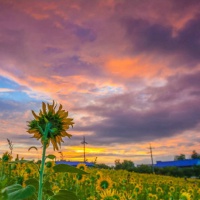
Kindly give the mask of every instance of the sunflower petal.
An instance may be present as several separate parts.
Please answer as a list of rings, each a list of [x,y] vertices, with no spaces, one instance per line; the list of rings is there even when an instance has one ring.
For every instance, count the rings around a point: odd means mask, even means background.
[[[39,116],[35,114],[35,113],[32,109],[32,113],[34,117],[37,121],[39,120]]]
[[[53,111],[53,106],[48,103],[47,102],[47,106],[50,113],[51,112]]]
[[[64,131],[60,134],[64,137],[66,136],[70,138],[72,135]]]
[[[56,142],[53,137],[52,139],[51,137],[51,142],[53,146],[54,151],[55,149],[58,150],[58,147]]]
[[[42,103],[42,109],[44,114],[46,114],[46,105],[43,101]]]
[[[55,137],[56,143],[58,143],[61,148],[61,139],[59,138],[62,138],[58,135]]]
[[[39,115],[41,117],[43,115],[42,110],[40,110]]]

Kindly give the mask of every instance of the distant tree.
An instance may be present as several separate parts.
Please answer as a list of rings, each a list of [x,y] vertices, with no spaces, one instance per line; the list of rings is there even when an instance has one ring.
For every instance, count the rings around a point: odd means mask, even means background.
[[[149,174],[152,173],[152,169],[150,165],[147,165],[143,164],[138,166],[133,170],[136,172],[141,173],[145,173]]]
[[[95,167],[101,169],[111,169],[111,167],[103,163],[101,164],[95,164]]]
[[[200,159],[200,155],[194,150],[193,150],[191,155],[191,159]]]
[[[122,169],[129,171],[133,171],[134,167],[135,167],[133,162],[129,160],[124,160],[122,163]]]
[[[181,155],[176,155],[174,158],[174,160],[185,160],[186,158],[185,154],[179,154]]]
[[[121,163],[119,159],[118,159],[116,160],[115,161],[115,168],[116,170],[121,169],[129,171],[133,171],[135,167],[133,162],[130,160],[125,160]]]
[[[120,159],[116,159],[115,162],[115,168],[116,170],[121,169],[122,166],[121,165]]]

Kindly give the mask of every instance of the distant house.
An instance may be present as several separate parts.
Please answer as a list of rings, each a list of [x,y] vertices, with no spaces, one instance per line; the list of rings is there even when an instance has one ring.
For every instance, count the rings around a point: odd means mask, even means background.
[[[86,164],[86,166],[90,167],[94,166],[94,163],[88,162],[84,162],[74,161],[70,161],[60,160],[62,161],[57,161],[54,163],[59,164],[65,164],[76,167],[78,164],[82,163]]]
[[[169,161],[157,161],[157,163],[153,166],[156,167],[161,167],[159,168],[166,167],[189,167],[200,166],[200,159],[187,159],[183,160]]]

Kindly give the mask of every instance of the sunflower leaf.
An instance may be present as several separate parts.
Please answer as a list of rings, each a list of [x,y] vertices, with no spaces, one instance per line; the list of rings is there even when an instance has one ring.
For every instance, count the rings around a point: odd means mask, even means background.
[[[17,200],[21,200],[27,198],[31,196],[35,193],[35,187],[31,185],[29,185],[24,188],[19,184],[13,184],[15,185],[11,185],[3,189],[2,192],[4,194],[7,196],[7,200],[13,200],[13,199]]]
[[[31,178],[25,181],[26,186],[27,185],[33,185],[36,189],[37,190],[38,190],[39,182],[38,180],[34,178]]]
[[[60,190],[57,194],[51,197],[50,200],[58,200],[62,199],[69,200],[80,200],[78,198],[73,192],[65,190]]]
[[[50,155],[46,156],[46,158],[53,159],[57,158],[56,157],[55,155],[49,154]]]

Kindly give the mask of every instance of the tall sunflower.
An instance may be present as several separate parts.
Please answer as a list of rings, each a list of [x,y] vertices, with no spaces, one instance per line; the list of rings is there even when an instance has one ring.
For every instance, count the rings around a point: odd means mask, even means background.
[[[73,135],[71,135],[65,131],[71,126],[72,126],[72,128],[74,123],[72,118],[68,118],[68,112],[62,109],[61,103],[57,111],[56,110],[56,106],[57,106],[53,100],[53,104],[51,104],[42,102],[42,108],[40,111],[38,115],[32,110],[32,113],[34,117],[34,119],[30,121],[28,121],[28,128],[27,132],[30,134],[33,134],[33,138],[36,138],[37,140],[41,139],[41,143],[44,144],[44,142],[46,143],[46,147],[48,147],[51,141],[54,150],[58,150],[61,146],[61,142],[64,142],[62,138],[66,136],[70,138]]]

